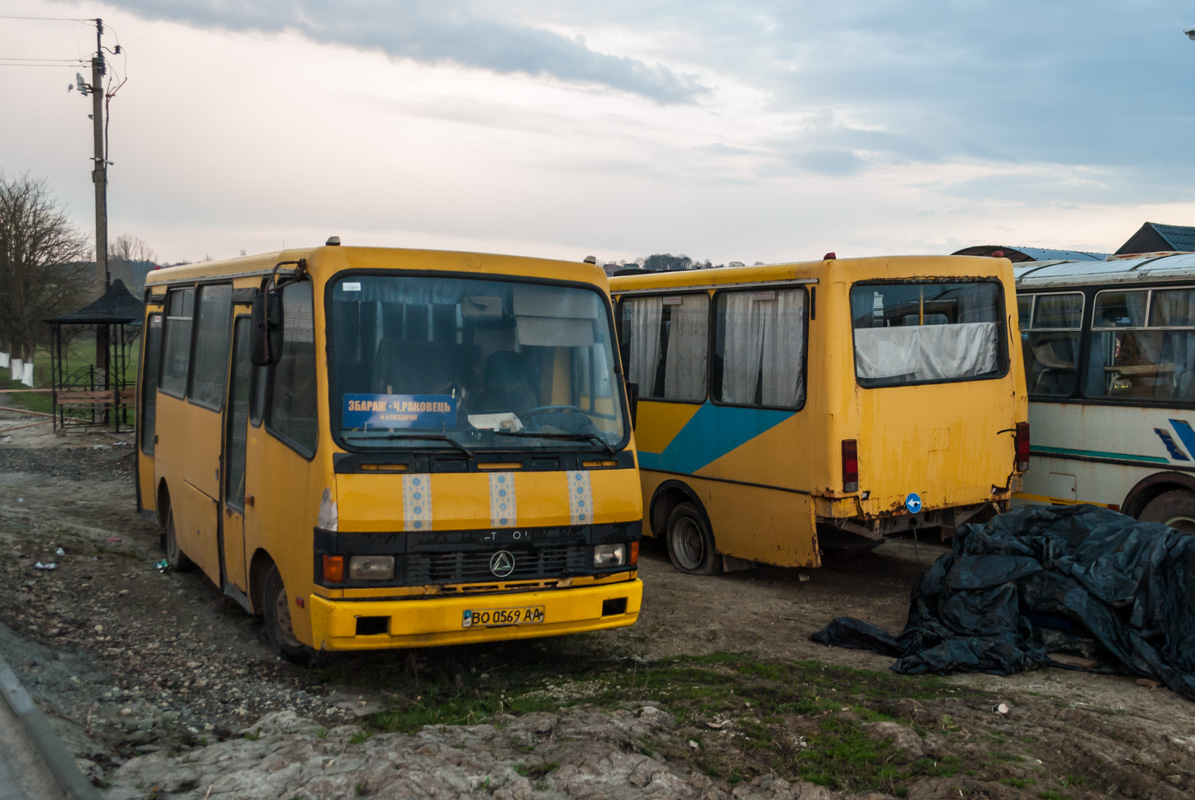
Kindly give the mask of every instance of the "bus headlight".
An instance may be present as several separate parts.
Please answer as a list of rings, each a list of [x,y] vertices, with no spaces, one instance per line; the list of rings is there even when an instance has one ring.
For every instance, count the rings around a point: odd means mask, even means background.
[[[595,568],[605,568],[623,566],[626,562],[626,545],[622,543],[614,544],[597,545],[594,550],[594,557],[593,564]]]
[[[395,557],[388,555],[368,555],[364,556],[352,556],[349,560],[349,579],[355,581],[383,581],[393,579],[395,570]]]

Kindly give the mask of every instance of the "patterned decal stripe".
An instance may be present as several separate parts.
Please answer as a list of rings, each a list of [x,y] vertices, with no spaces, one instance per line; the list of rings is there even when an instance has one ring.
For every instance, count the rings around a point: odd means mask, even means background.
[[[489,474],[491,527],[512,527],[518,523],[517,499],[515,491],[515,480],[513,472],[498,472]]]
[[[571,524],[576,525],[589,524],[593,523],[593,506],[592,491],[589,472],[584,470],[567,471],[567,477]]]
[[[1186,447],[1188,452],[1195,452],[1195,431],[1192,430],[1192,426],[1185,420],[1175,419],[1170,419],[1169,421],[1179,438]],[[1187,458],[1174,457],[1178,460],[1190,460]]]
[[[640,467],[684,474],[692,474],[793,416],[795,412],[789,411],[721,406],[714,406],[707,402],[699,408],[697,412],[664,449],[658,453],[639,451]]]
[[[421,531],[432,530],[431,483],[430,474],[411,474],[402,476],[403,488],[403,531]]]
[[[1165,446],[1171,459],[1179,461],[1189,461],[1188,457],[1174,440],[1169,432],[1161,428],[1155,428],[1154,430]]]

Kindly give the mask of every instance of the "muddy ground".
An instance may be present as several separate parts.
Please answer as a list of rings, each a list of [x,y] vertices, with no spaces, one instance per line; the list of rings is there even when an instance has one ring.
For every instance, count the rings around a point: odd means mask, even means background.
[[[495,796],[814,797],[824,790],[800,782],[801,776],[842,790],[914,797],[1184,797],[1195,793],[1195,705],[1170,691],[1127,677],[1052,669],[1012,676],[954,675],[930,690],[887,673],[888,660],[874,654],[816,646],[807,637],[838,615],[857,616],[894,631],[903,626],[912,583],[944,549],[940,544],[891,541],[878,550],[814,570],[755,569],[706,579],[675,573],[662,550],[645,543],[640,566],[645,585],[644,612],[634,628],[605,633],[490,646],[341,656],[314,670],[299,670],[272,654],[261,623],[228,601],[200,574],[159,571],[158,529],[134,512],[132,438],[99,433],[54,437],[46,424],[2,432],[35,419],[0,411],[0,652],[21,677],[93,779],[117,797],[252,797],[252,790],[213,792],[200,775],[174,784],[151,775],[209,762],[228,774],[231,754],[265,749],[254,732],[281,747],[308,747],[292,761],[345,758],[371,736],[406,736],[383,731],[387,710],[417,708],[443,678],[484,701],[491,687],[562,665],[600,664],[629,676],[683,675],[675,665],[705,664],[729,683],[768,673],[743,684],[741,704],[734,707],[677,699],[683,687],[635,689],[622,709],[608,700],[579,706],[569,686],[544,681],[539,708],[550,731],[574,724],[578,714],[607,714],[614,731],[646,726],[637,736],[652,747],[614,736],[606,762],[626,754],[668,767],[669,781],[636,777],[643,764],[627,766],[624,790],[582,782],[586,761],[552,737],[530,736],[514,756],[491,752],[485,777],[448,779],[438,797],[487,790]],[[827,777],[809,766],[818,759],[845,764],[857,753],[819,752],[830,724],[861,727],[877,741],[896,778]],[[480,748],[539,717],[511,715],[504,693],[494,714],[440,735],[445,748]],[[304,790],[274,789],[261,796],[405,796],[384,775],[375,783],[315,784],[295,773]],[[809,705],[789,703],[775,714],[764,708],[780,693],[815,685],[807,675],[820,664],[832,672]],[[513,762],[529,749],[552,749],[550,767],[531,773]],[[383,749],[375,738],[375,751],[401,752],[398,738]],[[279,726],[279,713],[295,715],[301,721]],[[604,740],[588,728],[581,743]],[[751,744],[750,730],[769,745]]]

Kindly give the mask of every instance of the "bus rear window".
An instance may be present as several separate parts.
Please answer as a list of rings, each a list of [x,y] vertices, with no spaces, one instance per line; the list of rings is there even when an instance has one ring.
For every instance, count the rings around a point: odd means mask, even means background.
[[[1008,358],[1004,345],[1005,333],[1001,303],[1001,286],[995,282],[968,282],[855,283],[850,292],[856,374],[860,386],[871,388],[937,382],[980,380],[997,377],[1006,372]]]

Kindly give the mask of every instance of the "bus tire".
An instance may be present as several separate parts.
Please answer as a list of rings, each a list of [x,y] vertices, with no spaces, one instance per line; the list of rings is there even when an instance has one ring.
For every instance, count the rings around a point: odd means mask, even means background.
[[[172,507],[168,507],[166,517],[164,536],[164,546],[167,564],[170,570],[177,572],[184,572],[196,569],[195,563],[184,554],[179,546]]]
[[[1185,489],[1173,489],[1159,495],[1147,503],[1139,515],[1138,520],[1146,522],[1158,522],[1186,533],[1195,534],[1195,493]]]
[[[704,575],[713,575],[719,572],[721,563],[716,551],[714,538],[700,510],[692,503],[680,503],[669,514],[667,525],[667,547],[670,560],[676,569],[687,574]]]
[[[287,660],[304,667],[313,666],[319,655],[318,651],[301,643],[294,634],[290,610],[290,600],[276,565],[271,565],[265,580],[263,604],[263,617],[267,634],[274,647]]]

